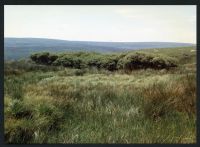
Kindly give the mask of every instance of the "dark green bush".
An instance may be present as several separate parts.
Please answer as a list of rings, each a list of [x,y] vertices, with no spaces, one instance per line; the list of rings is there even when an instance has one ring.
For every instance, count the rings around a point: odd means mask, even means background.
[[[166,68],[167,69],[172,67],[176,67],[177,66],[175,60],[172,58],[156,55],[152,54],[142,53],[135,52],[137,53],[130,53],[126,55],[126,56],[122,58],[118,61],[118,66],[117,64],[118,69],[130,70],[139,69],[153,68],[154,69],[162,69]]]
[[[80,69],[85,68],[97,67],[95,68],[100,69],[102,68],[105,69],[112,71],[119,69],[129,70],[130,71],[136,69],[144,69],[148,68],[159,69],[168,69],[172,67],[176,67],[177,66],[175,61],[173,58],[147,53],[143,53],[139,52],[119,54],[120,55],[114,54],[104,54],[84,52],[70,52],[63,54],[57,55],[51,54],[44,52],[46,53],[40,53],[32,55],[31,58],[34,62],[41,64],[67,67]]]
[[[49,54],[48,52],[42,52],[44,53],[39,53],[31,55],[30,58],[37,63],[41,64],[50,65],[59,57],[56,55]]]
[[[49,64],[51,64],[59,57],[56,55],[52,55],[50,54],[48,58],[49,58]]]
[[[59,58],[56,60],[55,61],[54,63],[53,61],[53,65],[60,65],[66,67],[73,67],[73,59],[72,58],[67,56],[62,56],[64,57]]]
[[[102,63],[101,64],[101,59],[99,58],[95,58],[88,60],[87,64],[89,67],[93,67],[100,68]]]
[[[117,56],[104,56],[106,57],[102,58],[101,68],[108,69],[106,70],[113,71],[117,69],[117,63],[118,61]]]

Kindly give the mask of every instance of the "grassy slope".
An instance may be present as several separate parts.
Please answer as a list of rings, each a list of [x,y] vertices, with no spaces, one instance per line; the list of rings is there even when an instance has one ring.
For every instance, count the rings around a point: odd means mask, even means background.
[[[196,85],[196,78],[195,55],[194,48],[184,48],[182,49],[161,49],[157,51],[148,49],[146,52],[156,52],[172,56],[176,56],[180,62],[180,66],[173,70],[168,71],[164,70],[138,70],[128,74],[118,71],[113,73],[106,71],[89,70],[82,76],[76,76],[76,69],[64,69],[48,70],[44,72],[37,70],[33,70],[28,72],[20,70],[14,71],[15,75],[6,73],[4,81],[5,83],[5,135],[7,143],[196,143],[196,119],[195,115]],[[188,54],[187,58],[182,54]]]

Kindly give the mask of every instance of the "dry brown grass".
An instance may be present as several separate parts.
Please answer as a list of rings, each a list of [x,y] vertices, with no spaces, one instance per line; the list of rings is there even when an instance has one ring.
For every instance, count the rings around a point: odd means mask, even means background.
[[[194,116],[196,113],[196,86],[195,75],[185,75],[180,78],[176,78],[178,79],[167,83],[155,83],[151,85],[146,88],[144,88],[143,93],[145,99],[144,102],[145,105],[144,108],[146,115],[155,118],[153,119],[158,118],[168,114],[173,110],[176,110],[180,112],[185,112],[187,113],[189,117]]]

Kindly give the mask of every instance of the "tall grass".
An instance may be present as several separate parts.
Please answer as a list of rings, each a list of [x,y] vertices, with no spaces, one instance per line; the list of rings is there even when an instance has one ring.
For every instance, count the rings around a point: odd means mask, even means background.
[[[117,71],[100,70],[96,68],[74,69],[65,68],[53,70],[47,66],[45,72],[39,70],[23,70],[23,72],[17,75],[12,73],[6,75],[4,79],[5,102],[4,106],[5,112],[5,139],[7,143],[196,143],[196,81],[195,66],[191,66],[190,69],[185,68],[189,65],[182,65],[175,69],[167,70],[159,70],[147,69],[135,70],[128,73],[119,70]],[[17,70],[22,71],[22,69],[15,68]]]
[[[144,89],[143,94],[145,98],[145,100],[144,111],[146,115],[154,118],[154,119],[170,114],[175,109],[176,111],[183,112],[188,114],[188,118],[196,115],[196,83],[195,79],[196,79],[195,75],[188,75],[188,74],[181,77],[174,81],[172,81],[165,83],[154,83],[150,86]]]

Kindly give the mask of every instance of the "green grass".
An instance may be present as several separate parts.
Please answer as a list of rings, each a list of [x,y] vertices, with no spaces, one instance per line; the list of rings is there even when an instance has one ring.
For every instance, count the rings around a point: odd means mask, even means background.
[[[4,102],[5,116],[5,138],[7,143],[196,143],[196,76],[195,57],[194,52],[189,52],[194,48],[182,48],[192,58],[186,63],[182,61],[182,56],[179,54],[181,50],[173,49],[163,49],[159,51],[169,56],[179,56],[178,61],[178,67],[169,70],[161,69],[163,70],[146,69],[134,70],[128,73],[128,74],[122,70],[112,72],[104,69],[78,69],[50,67],[49,66],[37,67],[41,65],[29,63],[14,63],[6,63],[5,66],[6,71],[4,81],[5,103]],[[12,70],[19,70],[17,74]],[[27,68],[26,64],[30,67]]]

